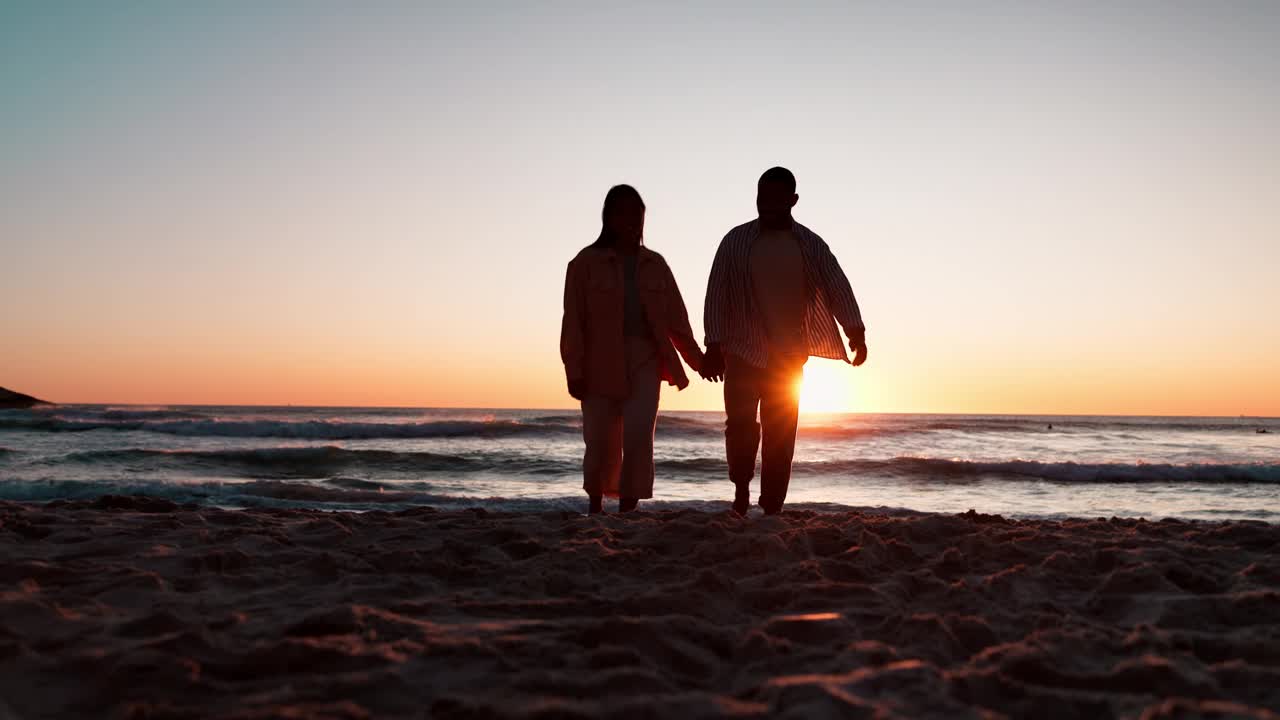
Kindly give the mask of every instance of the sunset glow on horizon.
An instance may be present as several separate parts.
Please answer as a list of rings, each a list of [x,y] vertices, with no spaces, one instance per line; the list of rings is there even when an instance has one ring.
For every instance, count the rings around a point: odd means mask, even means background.
[[[801,396],[803,411],[1280,416],[1280,240],[1280,61],[1280,6],[1130,3],[1081,11],[1057,4],[986,2],[905,7],[757,6],[727,14],[668,4],[614,10],[593,5],[415,7],[224,3],[201,8],[146,2],[133,4],[8,5],[0,16],[0,221],[6,271],[0,290],[0,386],[56,402],[526,408],[571,408],[557,348],[566,262],[599,231],[601,201],[611,184],[632,183],[647,202],[645,241],[670,263],[700,340],[707,275],[720,237],[754,215],[754,182],[764,168],[785,164],[798,176],[797,219],[824,237],[847,272],[869,328],[866,366],[810,359]],[[663,388],[663,410],[722,410],[721,387],[690,374],[689,389]]]

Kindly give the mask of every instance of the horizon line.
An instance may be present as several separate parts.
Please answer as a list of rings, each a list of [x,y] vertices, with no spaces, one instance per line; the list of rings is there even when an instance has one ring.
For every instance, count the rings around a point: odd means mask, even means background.
[[[329,405],[242,403],[222,404],[198,403],[92,402],[57,402],[47,401],[46,407],[67,405],[100,406],[218,408],[282,408],[348,410],[450,410],[500,412],[523,411],[550,412],[576,412],[581,410],[577,407],[488,407],[466,406],[390,405]],[[1008,412],[929,412],[885,411],[881,412],[851,411],[835,412],[802,410],[800,415],[862,415],[873,416],[896,415],[974,416],[997,417],[1084,417],[1217,419],[1280,420],[1280,416],[1253,415],[1138,414],[1132,413],[1063,413],[1041,412],[1022,413]],[[660,409],[660,413],[699,413],[724,412],[723,408],[701,410],[677,409]]]

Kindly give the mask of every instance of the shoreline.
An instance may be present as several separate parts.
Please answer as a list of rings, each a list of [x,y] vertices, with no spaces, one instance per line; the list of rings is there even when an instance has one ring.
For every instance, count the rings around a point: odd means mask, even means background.
[[[35,495],[0,497],[0,502],[39,506],[69,502],[94,504],[104,498],[131,498],[130,502],[167,504],[182,510],[217,510],[238,512],[311,511],[342,514],[397,513],[429,507],[441,512],[463,512],[479,508],[492,515],[532,516],[559,515],[586,515],[586,495],[545,496],[516,498],[491,496],[444,495],[395,489],[391,482],[372,488],[347,491],[343,500],[326,499],[323,488],[307,482],[241,481],[218,483],[219,487],[247,487],[247,492],[217,498],[190,491],[190,486],[174,485],[165,492],[152,492],[136,484],[115,488],[93,488],[81,493],[56,496]],[[1015,522],[1111,521],[1174,522],[1193,524],[1248,522],[1280,527],[1280,512],[1253,510],[1254,517],[1238,515],[1236,510],[1202,510],[1195,516],[1129,514],[1124,512],[1105,514],[1024,511],[992,508],[990,513]],[[900,505],[847,504],[833,501],[788,500],[784,512],[823,515],[853,514],[880,517],[954,516],[973,510],[919,508]],[[730,512],[731,500],[719,499],[647,499],[639,507],[646,513],[700,513],[712,516]],[[605,514],[617,515],[617,498],[606,498]],[[752,505],[748,519],[760,519],[765,516],[757,505]],[[263,492],[264,485],[271,485],[270,492]]]
[[[1015,520],[981,513],[892,515],[801,511],[748,519],[691,510],[586,516],[571,512],[508,513],[423,507],[405,511],[221,510],[144,497],[107,496],[94,501],[0,502],[0,701],[19,719],[89,715],[143,717],[519,717],[938,717],[1025,716],[1052,707],[1054,717],[1275,717],[1280,708],[1280,526],[1259,521]]]

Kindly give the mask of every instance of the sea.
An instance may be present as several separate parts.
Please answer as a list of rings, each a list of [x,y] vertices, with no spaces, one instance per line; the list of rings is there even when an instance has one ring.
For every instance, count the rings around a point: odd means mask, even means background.
[[[140,494],[223,508],[299,507],[338,510],[398,510],[424,505],[446,508],[480,507],[493,511],[586,511],[581,482],[581,414],[569,410],[61,405],[24,410],[0,410],[0,500],[48,501],[114,494]],[[993,513],[1019,518],[1134,517],[1198,520],[1246,519],[1280,523],[1280,418],[1252,418],[888,414],[804,414],[801,419],[787,509]],[[657,423],[655,497],[640,508],[725,510],[733,494],[724,457],[722,412],[662,412]]]

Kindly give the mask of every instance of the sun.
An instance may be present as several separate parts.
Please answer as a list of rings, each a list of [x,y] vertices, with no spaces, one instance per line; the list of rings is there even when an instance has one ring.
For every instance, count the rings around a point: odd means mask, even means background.
[[[812,359],[805,365],[803,378],[800,382],[799,395],[800,412],[813,413],[825,413],[848,412],[853,410],[851,401],[852,387],[852,379],[849,366],[844,363]]]

